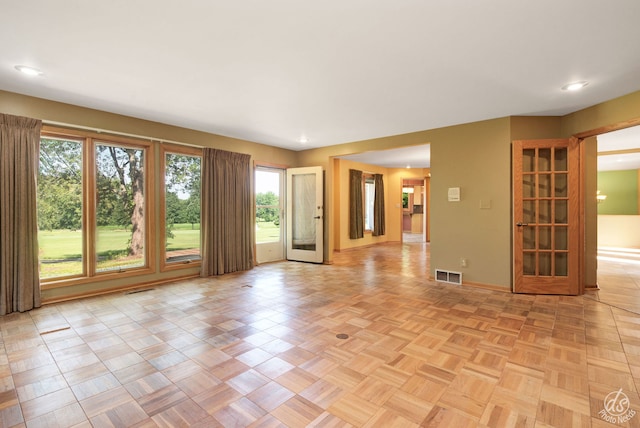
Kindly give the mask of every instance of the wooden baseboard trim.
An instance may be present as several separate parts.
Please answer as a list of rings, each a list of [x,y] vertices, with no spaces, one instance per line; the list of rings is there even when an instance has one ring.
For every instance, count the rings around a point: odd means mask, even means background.
[[[100,290],[95,292],[81,293],[51,298],[43,299],[42,305],[46,305],[85,298],[92,297],[116,293],[120,293],[138,289],[167,284],[188,279],[199,278],[199,275],[184,275],[186,276],[174,277],[166,279],[135,284],[128,286],[113,288]]]
[[[402,242],[398,241],[384,241],[386,242],[373,243],[365,245],[354,247],[347,248],[343,249],[334,249],[333,251],[337,253],[347,252],[352,251],[369,248],[377,246],[392,244],[399,244]]]
[[[472,282],[464,281],[463,279],[461,286],[466,287],[476,288],[483,289],[491,291],[496,291],[501,292],[512,293],[511,288],[507,288],[494,285],[481,283]],[[430,275],[428,280],[435,282],[440,282],[436,281],[435,277]]]

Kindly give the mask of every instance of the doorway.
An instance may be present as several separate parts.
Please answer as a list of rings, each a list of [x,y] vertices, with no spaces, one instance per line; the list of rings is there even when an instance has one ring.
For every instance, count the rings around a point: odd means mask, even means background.
[[[402,243],[423,243],[429,241],[429,209],[428,186],[428,178],[423,179],[402,179]]]
[[[261,166],[257,166],[255,170],[256,229],[255,233],[256,239],[256,260],[257,264],[282,260],[285,258],[285,241],[284,236],[285,224],[284,209],[285,169]]]
[[[640,125],[601,134],[594,138],[596,147],[591,149],[597,153],[597,161],[593,162],[593,169],[597,169],[594,189],[596,196],[596,207],[593,221],[596,225],[597,247],[596,273],[597,281],[597,288],[589,290],[587,296],[613,306],[640,313],[640,234],[628,232],[634,230],[640,230]]]

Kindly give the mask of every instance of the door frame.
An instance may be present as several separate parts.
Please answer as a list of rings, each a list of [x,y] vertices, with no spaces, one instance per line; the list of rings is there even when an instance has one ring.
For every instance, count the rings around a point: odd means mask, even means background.
[[[587,200],[585,184],[588,176],[597,174],[597,170],[593,171],[585,171],[585,162],[580,162],[579,169],[580,184],[579,189],[579,214],[583,220],[580,225],[579,242],[581,250],[579,254],[579,284],[581,288],[580,294],[584,294],[586,288],[597,289],[597,284],[595,284],[585,287],[584,280],[587,275],[586,270],[586,259],[592,257],[596,257],[596,254],[590,254],[586,244],[587,233],[586,228],[587,221],[585,217]],[[640,117],[618,122],[579,132],[572,134],[572,137],[579,140],[579,149],[581,153],[581,159],[584,152],[584,141],[590,137],[595,137],[606,133],[640,125]],[[515,222],[515,214],[512,213],[511,231]],[[597,265],[594,269],[597,276]],[[590,239],[597,239],[595,236]],[[512,254],[514,252],[512,247]]]
[[[590,189],[587,187],[590,179],[597,175],[597,169],[588,172],[585,168],[585,163],[581,161],[580,168],[580,208],[583,221],[580,237],[580,244],[582,248],[580,266],[581,281],[584,286],[584,290],[597,290],[597,261],[589,264],[588,265],[587,260],[597,260],[597,246],[587,246],[586,240],[589,233],[594,234],[590,239],[597,239],[597,227],[592,231],[587,230],[588,222],[586,217],[588,200],[586,194]],[[584,144],[587,139],[611,132],[636,126],[640,126],[640,116],[633,119],[622,121],[573,134],[580,142],[581,157],[584,159],[583,155],[586,150]],[[590,277],[596,278],[596,283],[592,284],[585,284],[584,280]],[[596,213],[596,219],[591,219],[597,222],[597,210]]]

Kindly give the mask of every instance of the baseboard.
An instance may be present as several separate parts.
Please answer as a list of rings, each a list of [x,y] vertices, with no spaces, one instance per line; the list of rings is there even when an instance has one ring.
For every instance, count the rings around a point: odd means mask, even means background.
[[[461,287],[468,287],[488,290],[490,291],[494,291],[510,293],[512,292],[511,288],[502,287],[495,285],[481,283],[465,281],[463,280]],[[434,282],[438,282],[434,276],[430,275],[428,279]],[[449,284],[451,283],[446,283]]]
[[[188,279],[198,278],[201,276],[197,275],[188,275],[141,283],[128,286],[100,290],[92,292],[87,292],[44,299],[41,301],[42,305],[46,305],[85,298],[117,293],[122,293],[138,289],[144,288],[176,282]]]

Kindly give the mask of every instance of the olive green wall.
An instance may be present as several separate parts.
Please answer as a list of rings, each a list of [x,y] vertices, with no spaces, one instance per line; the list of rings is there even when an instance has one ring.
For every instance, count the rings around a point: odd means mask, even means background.
[[[434,268],[462,271],[464,282],[510,289],[512,280],[511,267],[512,249],[511,141],[516,139],[561,138],[620,123],[640,119],[640,91],[561,117],[509,117],[362,141],[297,152],[278,149],[258,144],[62,104],[13,94],[0,92],[0,111],[10,113],[166,139],[248,153],[256,160],[295,166],[321,165],[325,170],[325,260],[331,262],[335,246],[334,219],[338,215],[334,210],[334,183],[336,173],[333,160],[336,156],[431,143],[431,267],[425,278],[433,274]],[[451,187],[461,187],[461,202],[447,202],[447,190]],[[468,268],[460,267],[460,258],[467,258]],[[595,176],[596,171],[585,170],[585,174]]]
[[[511,141],[521,139],[567,138],[573,135],[640,119],[640,91],[561,117],[511,117],[349,143],[301,152],[298,159],[302,165],[319,164],[332,170],[331,158],[335,156],[431,143],[431,265],[429,275],[433,276],[435,268],[462,271],[464,282],[497,287],[510,290],[512,282],[511,262],[512,256]],[[586,273],[582,276],[587,286],[595,283],[595,233],[590,226],[591,233],[586,233],[585,254]],[[446,196],[448,187],[461,187],[462,200],[457,203],[447,203]],[[585,163],[585,181],[593,184],[597,173],[594,161]],[[327,257],[331,258],[334,242],[329,240]],[[460,258],[466,258],[468,263],[466,269],[460,266]],[[595,210],[585,209],[586,214],[594,217]],[[332,181],[327,182],[327,191],[332,193]],[[587,225],[594,225],[595,219],[586,219]],[[328,218],[329,229],[334,227]]]
[[[597,179],[598,189],[602,195],[606,195],[606,199],[598,205],[598,214],[603,215],[638,215],[638,170],[621,170],[619,171],[606,171],[598,172]]]
[[[582,159],[584,172],[583,181],[585,200],[584,213],[585,211],[585,222],[584,227],[585,233],[584,256],[585,269],[584,274],[584,281],[585,287],[593,288],[597,287],[597,261],[598,229],[597,200],[595,196],[597,192],[597,136],[592,136],[583,141]]]

